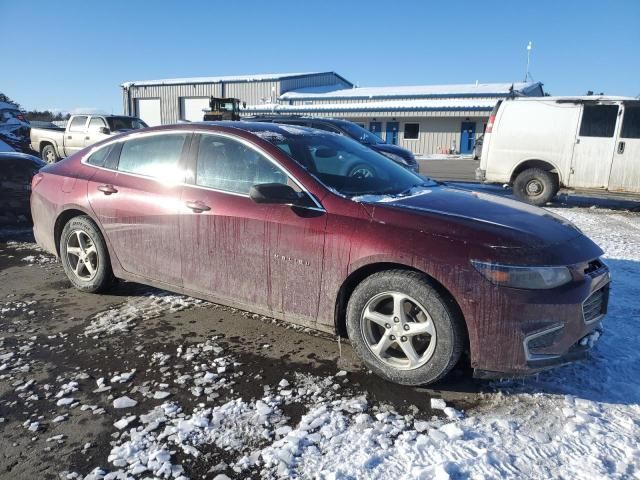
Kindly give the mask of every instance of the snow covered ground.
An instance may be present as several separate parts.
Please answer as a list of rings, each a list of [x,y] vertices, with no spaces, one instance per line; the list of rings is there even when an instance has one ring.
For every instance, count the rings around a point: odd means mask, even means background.
[[[591,359],[522,380],[485,383],[477,406],[463,412],[437,398],[431,399],[432,412],[398,413],[394,406],[372,400],[366,391],[351,386],[352,373],[338,371],[333,375],[317,375],[301,372],[282,372],[282,378],[271,381],[253,373],[213,335],[200,343],[183,343],[152,354],[139,350],[143,369],[125,370],[99,379],[89,386],[85,377],[69,375],[50,388],[49,401],[57,405],[54,420],[31,418],[22,427],[35,436],[45,422],[64,422],[80,408],[99,414],[112,411],[117,417],[109,431],[111,443],[102,458],[95,459],[89,469],[62,472],[62,478],[110,479],[139,478],[187,478],[192,465],[205,462],[207,478],[293,478],[340,479],[575,478],[579,479],[640,478],[640,317],[640,215],[621,211],[583,208],[556,208],[551,210],[570,219],[605,250],[613,278],[611,299],[603,337],[597,342]],[[88,319],[79,335],[91,342],[130,334],[164,308],[176,310],[208,308],[206,303],[168,294],[127,298],[120,306]],[[29,371],[33,339],[13,345],[0,341],[0,383],[10,377],[6,372]],[[3,304],[7,314],[28,316],[38,305],[14,300]],[[104,404],[88,405],[76,400],[83,389],[110,395]],[[38,383],[25,379],[14,386],[26,400],[37,391]],[[256,383],[260,394],[249,397],[238,394],[240,382]],[[156,373],[156,380],[140,383],[141,370]],[[210,461],[212,448],[225,453],[225,460]],[[65,440],[47,432],[50,446]],[[177,399],[185,391],[194,400],[187,402]]]

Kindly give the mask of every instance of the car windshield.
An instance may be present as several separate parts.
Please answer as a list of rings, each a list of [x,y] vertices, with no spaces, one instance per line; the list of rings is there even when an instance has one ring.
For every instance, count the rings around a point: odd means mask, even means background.
[[[147,127],[147,124],[141,120],[137,118],[129,117],[107,117],[107,121],[109,128],[113,131],[126,130],[131,130],[145,128]]]
[[[437,185],[433,181],[413,173],[384,156],[349,138],[333,134],[280,125],[272,131],[266,130],[253,131],[254,133],[278,147],[306,169],[327,187],[349,197],[364,195],[401,195],[408,194],[416,187]]]
[[[377,136],[371,132],[354,123],[348,122],[341,122],[339,126],[343,129],[353,138],[364,144],[371,145],[381,143],[383,143],[382,139]]]

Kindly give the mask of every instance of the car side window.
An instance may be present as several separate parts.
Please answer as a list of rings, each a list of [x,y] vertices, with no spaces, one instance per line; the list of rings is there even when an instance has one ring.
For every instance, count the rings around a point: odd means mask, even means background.
[[[118,164],[119,171],[143,175],[171,181],[184,181],[184,174],[179,165],[182,151],[188,134],[160,134],[136,138],[123,142]]]
[[[339,134],[341,133],[340,130],[336,128],[329,124],[318,122],[312,122],[311,126],[312,128]]]
[[[93,153],[87,158],[86,163],[94,166],[103,167],[105,164],[105,162],[108,157],[113,145],[108,145],[107,147],[101,148]]]
[[[613,137],[619,109],[618,105],[585,105],[583,111],[581,126],[579,135],[583,137]]]
[[[621,137],[635,139],[640,138],[640,105],[633,105],[635,106],[626,105],[625,110],[622,128]]]
[[[69,126],[69,131],[72,132],[82,132],[84,131],[86,122],[88,117],[86,116],[78,116],[74,117]]]
[[[284,172],[260,153],[238,141],[222,136],[202,134],[200,138],[198,152],[196,175],[196,184],[205,187],[241,194],[248,194],[251,187],[256,184],[273,183],[279,183],[293,185]]]
[[[106,123],[105,122],[102,118],[98,117],[92,117],[90,120],[89,125],[89,129],[92,130],[97,130],[103,127],[107,127]]]

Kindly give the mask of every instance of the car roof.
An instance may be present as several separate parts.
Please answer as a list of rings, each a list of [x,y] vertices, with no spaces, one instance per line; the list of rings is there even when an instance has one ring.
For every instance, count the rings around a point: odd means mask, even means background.
[[[347,120],[325,117],[302,116],[290,115],[259,115],[252,117],[247,117],[246,120],[249,121],[254,121],[258,122],[263,123],[270,120],[275,122],[276,121],[288,120],[295,121],[309,121],[324,122],[333,124],[337,124],[352,123]]]
[[[308,127],[295,125],[295,126],[276,124],[278,123],[263,122],[242,121],[214,121],[192,122],[191,125],[211,126],[215,126],[243,130],[249,132],[257,132],[266,131],[280,133],[284,135],[291,132],[287,127],[293,127],[297,129],[303,130],[309,133],[318,133],[318,130]]]
[[[21,160],[30,161],[39,164],[46,165],[46,163],[39,158],[35,156],[23,153],[17,152],[0,152],[0,160]]]

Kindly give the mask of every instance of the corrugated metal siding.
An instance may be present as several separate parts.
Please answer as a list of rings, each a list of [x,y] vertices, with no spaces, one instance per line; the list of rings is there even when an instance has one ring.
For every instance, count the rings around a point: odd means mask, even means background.
[[[385,98],[365,98],[343,99],[294,100],[290,101],[284,101],[281,103],[288,105],[302,105],[325,104],[343,104],[347,103],[352,104],[378,102],[383,102],[387,101],[392,102],[405,100],[404,101],[418,100],[429,97],[414,97],[408,96],[406,97],[399,97],[391,99]],[[468,101],[473,102],[474,99],[481,100],[493,99],[497,102],[500,97],[474,97]],[[457,99],[462,97],[451,96],[447,98]]]
[[[323,73],[323,74],[301,77],[285,79],[281,80],[279,95],[292,90],[309,87],[314,87],[318,86],[339,84],[348,89],[351,85],[342,79],[334,73]]]
[[[438,153],[453,146],[457,151],[460,145],[461,125],[463,121],[476,122],[476,137],[483,133],[484,126],[488,120],[488,116],[477,116],[477,111],[474,116],[457,115],[459,116],[423,118],[425,117],[396,117],[395,121],[400,122],[400,131],[398,137],[398,145],[411,151],[417,155],[424,155]],[[383,136],[386,129],[386,122],[387,118],[373,117],[366,118],[362,117],[344,116],[345,119],[358,123],[363,123],[368,130],[370,121],[380,121],[382,125]],[[404,129],[406,123],[420,123],[418,139],[410,140],[404,139]]]
[[[224,82],[224,97],[230,97],[237,98],[242,102],[249,104],[259,104],[267,102],[275,102],[279,95],[278,91],[279,85],[279,81],[255,81],[251,82]]]

